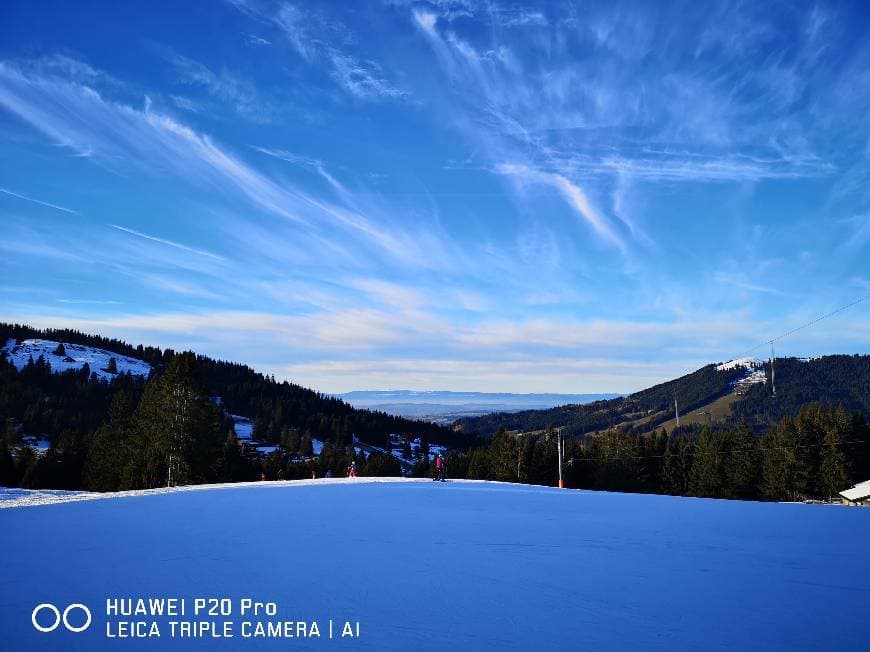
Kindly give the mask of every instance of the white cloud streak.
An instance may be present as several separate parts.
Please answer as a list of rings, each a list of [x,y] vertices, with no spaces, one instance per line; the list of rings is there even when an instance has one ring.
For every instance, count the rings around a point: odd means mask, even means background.
[[[192,247],[170,240],[146,234],[129,228],[114,224],[108,224],[109,227],[144,239],[166,245],[184,251],[208,257],[213,259],[222,261],[227,260],[223,257],[205,250]]]
[[[414,243],[415,239],[405,235],[394,225],[384,228],[357,211],[322,200],[286,183],[279,183],[258,171],[214,142],[209,136],[198,133],[170,116],[156,112],[147,98],[143,110],[104,99],[96,89],[27,71],[10,62],[0,62],[0,104],[59,144],[89,156],[95,156],[111,165],[131,161],[152,172],[159,171],[169,172],[189,181],[203,183],[221,192],[234,191],[262,211],[295,222],[303,231],[303,236],[316,242],[335,237],[336,230],[360,243],[376,247],[405,264],[417,265],[423,259]]]
[[[1,193],[26,201],[34,203],[67,213],[77,215],[81,215],[78,211],[55,204],[16,193],[4,188],[0,188],[0,193]]]
[[[542,184],[555,188],[580,217],[588,224],[599,237],[624,252],[626,248],[625,242],[615,233],[611,225],[590,202],[586,195],[581,188],[560,174],[548,173],[533,169],[521,164],[503,163],[496,166],[495,171],[500,174],[517,178],[522,182]]]

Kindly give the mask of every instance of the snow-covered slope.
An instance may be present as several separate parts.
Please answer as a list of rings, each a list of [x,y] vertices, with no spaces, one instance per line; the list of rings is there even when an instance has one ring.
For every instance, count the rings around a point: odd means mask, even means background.
[[[0,614],[3,650],[276,650],[280,649],[405,650],[839,650],[866,650],[870,632],[865,599],[870,587],[870,565],[863,562],[870,533],[870,510],[833,506],[792,505],[585,492],[483,482],[369,482],[363,479],[252,484],[11,509],[0,511],[0,549],[17,552],[0,557],[3,605]],[[139,641],[106,637],[118,621],[152,621],[151,617],[106,617],[106,598],[155,598],[184,597],[190,610],[195,597],[230,598],[235,610],[230,617],[199,616],[198,621],[234,623],[235,639],[171,639],[168,621],[193,618],[155,617],[162,637]],[[91,608],[94,623],[85,631],[40,633],[30,624],[33,607],[46,601],[60,607],[79,602]],[[321,639],[241,638],[242,621],[318,621]],[[328,620],[360,622],[360,640],[328,640]],[[276,602],[275,616],[238,615],[241,598]],[[81,613],[72,613],[73,625],[82,623]]]
[[[763,366],[764,362],[762,360],[755,358],[739,358],[717,365],[717,371],[721,371],[734,369],[740,367],[751,369]]]
[[[15,339],[9,339],[2,350],[6,352],[8,358],[20,371],[32,357],[35,362],[41,356],[50,364],[53,371],[57,373],[72,369],[81,369],[85,363],[103,380],[108,380],[116,375],[106,371],[111,357],[115,359],[118,373],[128,372],[134,375],[147,377],[151,370],[151,366],[140,360],[93,347],[64,343],[65,355],[54,355],[59,343],[55,341],[39,339],[28,339],[16,344]]]
[[[751,385],[759,383],[766,383],[766,375],[764,369],[764,361],[756,358],[741,358],[719,364],[716,371],[721,371],[742,368],[745,374],[740,378],[733,382],[733,387],[738,394],[744,393]]]

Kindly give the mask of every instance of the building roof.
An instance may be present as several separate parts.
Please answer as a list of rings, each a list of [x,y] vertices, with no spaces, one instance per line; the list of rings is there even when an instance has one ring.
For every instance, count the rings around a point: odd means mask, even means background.
[[[859,483],[849,489],[840,492],[841,496],[849,500],[854,501],[861,500],[870,497],[870,480]]]

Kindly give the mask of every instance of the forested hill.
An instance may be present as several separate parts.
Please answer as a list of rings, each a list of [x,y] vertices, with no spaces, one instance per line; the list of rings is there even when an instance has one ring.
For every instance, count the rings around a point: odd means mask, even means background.
[[[429,442],[453,446],[465,444],[465,436],[433,424],[396,417],[380,412],[354,408],[345,402],[289,382],[279,382],[244,365],[195,355],[196,377],[209,397],[219,397],[226,412],[252,418],[256,439],[277,444],[288,429],[306,433],[311,437],[340,445],[349,444],[354,433],[362,442],[386,448],[390,432],[424,437]],[[24,431],[55,437],[63,430],[91,430],[105,420],[115,383],[135,400],[142,394],[144,382],[121,373],[110,383],[101,382],[86,373],[41,374],[35,369],[18,371],[8,362],[4,362],[0,393],[0,418],[24,425]],[[152,367],[152,377],[162,374],[178,354],[174,350],[131,345],[122,341],[65,329],[36,329],[28,326],[0,323],[0,348],[9,340],[42,339],[97,348],[145,361]]]
[[[688,375],[652,387],[627,396],[580,405],[567,405],[545,410],[529,410],[512,414],[500,413],[459,420],[456,424],[468,435],[490,435],[501,429],[531,431],[540,430],[550,427],[564,427],[567,435],[580,435],[620,425],[630,424],[651,427],[673,416],[673,404],[676,396],[681,411],[689,411],[731,391],[733,383],[745,374],[745,370],[739,367],[718,370],[716,365],[710,364]]]
[[[804,406],[816,402],[832,405],[843,405],[849,413],[858,412],[870,418],[870,355],[828,355],[807,360],[798,358],[777,358],[775,362],[775,377],[776,397],[772,396],[770,387],[766,385],[753,385],[747,392],[732,408],[732,420],[736,422],[744,418],[758,430],[787,417],[797,414]]]
[[[680,413],[685,414],[736,392],[734,385],[750,371],[744,367],[711,364],[687,375],[624,397],[582,405],[567,405],[545,410],[530,410],[511,414],[500,413],[458,420],[456,427],[470,436],[490,436],[502,428],[509,430],[535,431],[551,427],[564,427],[567,435],[581,435],[614,427],[628,430],[648,431],[674,417],[674,398],[679,404]],[[870,355],[831,355],[808,360],[793,358],[777,358],[775,366],[776,396],[772,396],[769,380],[770,370],[768,362],[761,367],[768,381],[748,385],[738,394],[730,408],[730,415],[722,420],[735,423],[745,418],[758,433],[785,416],[795,415],[803,406],[816,402],[843,406],[849,411],[870,415]]]

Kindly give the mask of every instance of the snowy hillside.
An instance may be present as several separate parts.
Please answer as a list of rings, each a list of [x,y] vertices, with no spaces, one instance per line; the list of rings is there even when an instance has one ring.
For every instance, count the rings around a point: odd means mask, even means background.
[[[0,557],[4,607],[0,612],[3,650],[236,649],[451,650],[837,650],[843,652],[866,650],[870,632],[865,600],[870,584],[870,565],[863,563],[870,531],[870,511],[857,508],[723,501],[660,496],[586,492],[480,482],[322,480],[141,492],[117,499],[67,498],[78,502],[0,510],[0,548],[21,551],[37,563],[22,563],[20,554]],[[191,605],[197,597],[229,598],[235,606],[231,616],[199,616],[195,620],[217,628],[230,621],[234,639],[172,639],[168,620],[192,620]],[[31,624],[33,606],[47,602],[61,606],[79,602],[91,608],[94,622],[84,633],[38,633]],[[189,611],[183,618],[106,616],[106,598],[169,598],[185,598]],[[318,622],[321,639],[241,638],[244,623]],[[119,631],[119,621],[156,622],[162,636],[139,641],[106,637]],[[360,639],[328,641],[329,621],[359,623]],[[239,615],[241,598],[276,602],[276,615]],[[76,627],[83,622],[81,614],[70,614]]]
[[[103,380],[108,380],[117,375],[107,371],[111,359],[115,358],[117,373],[129,373],[147,378],[151,370],[151,366],[140,360],[97,348],[74,344],[64,344],[64,355],[54,355],[60,342],[41,339],[28,339],[16,344],[15,339],[9,339],[1,350],[6,352],[8,358],[20,371],[32,357],[35,362],[41,356],[50,364],[53,371],[59,373],[71,369],[80,370],[85,363]]]
[[[720,371],[743,368],[745,372],[742,377],[733,382],[733,386],[738,394],[744,394],[751,384],[766,383],[766,375],[764,369],[764,361],[756,358],[741,358],[719,364],[716,369]]]
[[[748,369],[754,369],[763,366],[764,361],[756,358],[740,358],[721,363],[716,367],[717,371],[723,371],[742,367]]]

